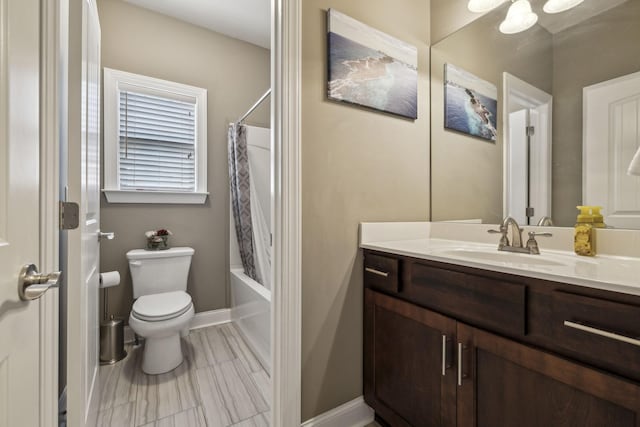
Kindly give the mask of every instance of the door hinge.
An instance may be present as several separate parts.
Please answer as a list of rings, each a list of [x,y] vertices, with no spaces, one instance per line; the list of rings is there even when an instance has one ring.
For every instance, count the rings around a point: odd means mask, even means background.
[[[78,228],[79,224],[79,204],[72,202],[67,202],[59,201],[59,228],[62,230],[70,230]]]
[[[534,216],[534,208],[532,207],[527,207],[526,210],[526,217],[528,217],[530,218]]]
[[[535,135],[535,127],[533,126],[527,126],[526,129],[526,135],[530,137]]]

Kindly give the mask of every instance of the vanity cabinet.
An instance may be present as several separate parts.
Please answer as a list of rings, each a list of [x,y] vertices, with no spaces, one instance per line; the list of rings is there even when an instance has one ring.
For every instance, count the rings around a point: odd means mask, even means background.
[[[365,401],[376,411],[377,417],[391,426],[488,426],[492,427],[601,426],[640,427],[640,384],[635,364],[640,363],[640,348],[630,343],[566,326],[567,319],[579,325],[616,331],[616,336],[640,337],[640,298],[603,291],[418,259],[365,251],[364,388]]]
[[[366,376],[365,399],[383,419],[394,426],[456,426],[456,398],[455,369],[453,365],[453,352],[456,324],[455,320],[417,306],[370,290],[365,290],[365,362]]]

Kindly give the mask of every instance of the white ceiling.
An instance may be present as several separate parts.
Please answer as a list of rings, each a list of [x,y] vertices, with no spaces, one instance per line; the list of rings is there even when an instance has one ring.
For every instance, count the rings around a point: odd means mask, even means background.
[[[241,40],[269,49],[270,45],[270,28],[271,4],[270,0],[124,0],[129,3],[167,15],[223,34]]]

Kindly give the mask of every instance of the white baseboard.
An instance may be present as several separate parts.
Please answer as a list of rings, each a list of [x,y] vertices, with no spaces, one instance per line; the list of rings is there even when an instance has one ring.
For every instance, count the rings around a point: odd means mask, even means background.
[[[366,404],[362,396],[355,399],[317,416],[304,422],[301,427],[363,427],[373,422],[375,415],[373,409]]]
[[[193,319],[192,319],[190,328],[191,330],[222,324],[227,323],[231,321],[231,310],[228,308],[221,309],[208,311],[196,313]]]
[[[228,307],[223,309],[213,310],[196,313],[191,321],[190,330],[198,329],[211,326],[227,323],[231,321],[231,311]],[[132,329],[128,325],[124,327],[124,342],[129,343],[133,342],[135,338],[135,335]]]

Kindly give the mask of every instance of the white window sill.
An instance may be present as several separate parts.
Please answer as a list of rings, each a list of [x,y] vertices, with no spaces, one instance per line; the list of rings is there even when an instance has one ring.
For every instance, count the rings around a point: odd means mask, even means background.
[[[152,204],[204,204],[209,193],[207,192],[188,192],[190,193],[180,192],[152,191],[138,191],[116,190],[102,189],[105,195],[108,203],[129,203]]]

